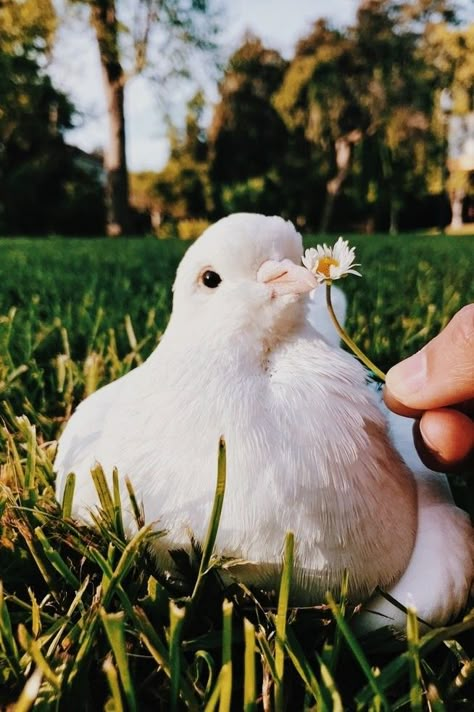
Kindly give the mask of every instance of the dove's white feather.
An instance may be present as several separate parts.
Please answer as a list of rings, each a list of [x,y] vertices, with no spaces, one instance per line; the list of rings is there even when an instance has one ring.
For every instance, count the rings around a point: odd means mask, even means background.
[[[387,420],[390,437],[404,461],[415,477],[417,486],[418,518],[415,546],[409,563],[401,578],[385,592],[403,606],[413,605],[422,619],[436,625],[444,624],[460,612],[465,605],[474,579],[474,541],[472,525],[467,514],[455,506],[446,476],[429,470],[420,459],[414,444],[413,430],[414,420],[389,412],[380,397],[380,407]],[[362,615],[357,617],[356,628],[360,633],[385,625],[392,624],[403,629],[406,625],[405,613],[380,594],[368,601]],[[338,336],[326,309],[324,290],[317,290],[310,294],[308,320],[325,335],[326,340],[336,345]],[[345,297],[341,290],[332,287],[332,302],[340,324],[344,324],[346,309]]]
[[[217,543],[219,553],[250,561],[238,571],[247,582],[272,587],[277,586],[283,538],[287,530],[294,530],[297,544],[293,602],[319,602],[328,587],[337,592],[344,570],[349,570],[352,598],[367,598],[377,585],[388,588],[398,580],[409,564],[417,530],[417,499],[415,479],[391,445],[377,395],[367,388],[365,371],[355,359],[336,347],[323,311],[315,321],[326,328],[326,341],[305,319],[305,302],[296,294],[276,295],[255,277],[265,260],[300,262],[302,240],[291,224],[275,217],[239,214],[216,223],[188,250],[179,268],[174,288],[173,313],[161,343],[144,365],[84,401],[74,414],[61,439],[56,464],[60,498],[68,471],[75,471],[78,483],[73,512],[83,518],[97,502],[89,470],[98,461],[109,476],[115,466],[122,477],[130,476],[147,518],[170,533],[160,541],[158,553],[166,563],[166,548],[187,546],[190,531],[201,541],[206,531],[214,493],[218,442],[223,435],[227,444],[227,487]],[[206,268],[218,272],[223,280],[217,289],[209,290],[198,279]],[[469,537],[464,526],[458,538],[467,545]],[[447,614],[455,613],[460,606],[457,598]],[[131,528],[133,519],[130,513],[125,518]],[[463,572],[465,582],[473,572]]]

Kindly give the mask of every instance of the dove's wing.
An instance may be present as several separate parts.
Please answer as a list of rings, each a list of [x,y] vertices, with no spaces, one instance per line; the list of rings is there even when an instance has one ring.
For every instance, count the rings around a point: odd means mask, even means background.
[[[474,579],[474,536],[468,515],[454,504],[447,477],[443,474],[431,471],[421,461],[416,451],[412,434],[413,420],[395,414],[388,410],[381,400],[381,407],[387,417],[392,441],[405,462],[413,473],[417,484],[418,514],[418,526],[415,546],[408,566],[402,576],[387,592],[403,606],[415,605],[419,618],[433,625],[441,625],[458,615],[464,606]],[[385,625],[395,625],[402,628],[406,625],[405,615],[382,596],[377,594],[366,605],[355,626],[360,634]]]
[[[340,345],[340,339],[329,314],[326,302],[326,290],[323,285],[311,292],[308,299],[306,317],[310,325],[331,345],[336,347]],[[331,299],[333,307],[339,322],[343,327],[346,319],[347,301],[345,296],[340,288],[332,286],[331,291]]]
[[[69,421],[60,439],[54,467],[57,473],[56,489],[57,497],[61,501],[68,474],[74,472],[81,480],[80,487],[83,488],[84,473],[88,473],[95,463],[95,453],[102,435],[103,427],[123,385],[124,377],[105,386],[94,393],[80,404]]]
[[[474,581],[474,539],[472,526],[468,515],[446,499],[446,490],[441,477],[431,473],[432,478],[417,479],[418,501],[418,527],[415,545],[409,564],[400,579],[386,592],[403,606],[414,606],[420,619],[432,625],[443,625],[458,615],[463,609]],[[381,595],[376,595],[367,604],[357,624],[360,633],[386,625],[395,625],[400,628],[407,626],[405,616],[400,609],[394,606]]]

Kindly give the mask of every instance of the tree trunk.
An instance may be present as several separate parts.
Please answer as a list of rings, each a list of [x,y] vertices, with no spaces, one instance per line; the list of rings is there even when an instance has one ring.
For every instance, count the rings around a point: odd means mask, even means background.
[[[335,142],[335,147],[337,171],[336,176],[327,182],[327,193],[319,228],[319,233],[327,233],[333,213],[336,200],[339,194],[344,181],[349,172],[352,156],[352,151],[353,145],[361,139],[361,133],[356,130],[345,136],[339,137]]]
[[[391,196],[390,203],[390,216],[389,235],[397,235],[399,231],[399,226],[398,222],[399,214],[399,209],[398,202]]]
[[[462,228],[463,224],[463,201],[465,197],[465,192],[463,188],[457,188],[449,192],[452,215],[450,226],[451,229],[458,229]]]
[[[118,23],[115,5],[115,0],[93,0],[91,4],[91,22],[95,32],[98,44],[108,111],[109,127],[109,142],[105,155],[105,167],[107,175],[106,200],[107,212],[107,235],[116,236],[128,233],[130,229],[129,190],[125,146],[126,148],[124,105],[124,91],[125,79],[120,60],[118,37]]]

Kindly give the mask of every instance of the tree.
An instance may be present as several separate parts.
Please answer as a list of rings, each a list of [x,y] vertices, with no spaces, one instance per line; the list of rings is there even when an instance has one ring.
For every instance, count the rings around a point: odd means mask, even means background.
[[[426,194],[428,167],[438,140],[431,122],[440,76],[423,53],[424,31],[442,16],[452,21],[453,13],[449,0],[418,0],[414,2],[401,2],[393,0],[364,0],[359,7],[355,25],[342,32],[333,29],[323,20],[316,22],[310,34],[298,43],[295,56],[288,69],[275,103],[291,131],[303,130],[308,141],[320,151],[321,174],[326,176],[326,198],[319,229],[327,232],[336,201],[346,183],[352,181],[351,192],[356,201],[369,207],[371,203],[389,214],[390,232],[397,232],[401,208],[407,196]]]
[[[202,125],[202,115],[205,104],[203,92],[198,92],[188,104],[185,132],[182,136],[175,129],[170,132],[171,155],[166,167],[154,178],[151,190],[151,196],[157,204],[161,222],[169,220],[173,224],[184,219],[206,219],[213,211],[213,206],[209,172],[207,137]]]
[[[399,3],[392,0],[366,0],[360,6],[354,31],[357,44],[357,52],[362,62],[362,76],[366,88],[363,99],[369,118],[365,141],[372,146],[372,167],[378,171],[372,180],[380,202],[388,208],[390,233],[396,233],[399,228],[399,218],[402,207],[409,197],[420,196],[427,194],[430,163],[437,151],[437,138],[433,130],[431,118],[433,114],[439,75],[434,71],[423,50],[423,38],[425,29],[431,18],[441,13],[451,16],[447,3],[442,0],[421,0],[417,2]]]
[[[287,149],[288,134],[283,122],[272,104],[272,97],[280,84],[287,64],[277,51],[264,47],[259,38],[249,34],[242,45],[230,58],[219,87],[220,99],[215,109],[209,132],[211,175],[215,190],[215,200],[218,213],[222,211],[224,195],[231,199],[226,201],[232,210],[242,209],[252,193],[256,200],[249,207],[258,210],[259,200],[255,192],[260,193],[262,199],[269,196],[269,190],[277,188],[279,170]],[[243,200],[236,203],[233,185]]]
[[[2,3],[0,12],[0,231],[10,234],[84,231],[85,226],[73,219],[81,215],[96,216],[89,222],[98,232],[101,227],[101,205],[97,198],[99,182],[83,171],[75,162],[75,157],[64,143],[63,131],[70,127],[74,109],[67,98],[54,87],[45,70],[54,31],[55,17],[51,4],[45,1],[26,0],[21,3],[11,1]],[[88,211],[83,210],[86,199]]]
[[[131,76],[151,70],[160,77],[159,65],[169,73],[182,73],[186,70],[190,50],[208,50],[213,47],[212,38],[215,31],[214,17],[211,12],[209,0],[71,0],[89,6],[91,23],[94,30],[98,45],[109,120],[109,144],[106,152],[108,227],[108,234],[115,235],[126,233],[129,228],[129,193],[126,157],[126,132],[124,110],[124,93],[127,81]]]
[[[292,130],[302,129],[307,140],[312,144],[320,147],[324,156],[320,166],[322,175],[326,174],[326,197],[319,225],[320,232],[327,232],[336,200],[349,173],[354,145],[360,141],[366,123],[359,100],[360,92],[357,61],[352,40],[340,32],[331,28],[324,20],[319,20],[314,25],[311,33],[298,43],[295,55],[286,74],[280,90],[275,99],[275,104]]]
[[[472,176],[474,169],[474,164],[467,164],[458,158],[448,157],[448,137],[450,124],[459,131],[460,126],[470,113],[474,112],[474,23],[464,28],[453,28],[445,23],[438,23],[429,27],[424,37],[424,51],[429,61],[442,79],[438,84],[438,94],[433,121],[434,129],[440,138],[441,149],[438,164],[441,168],[437,177],[438,188],[440,192],[447,189],[451,206],[451,227],[458,228],[463,225],[463,200],[472,187]],[[448,97],[448,104],[442,113],[442,98]],[[449,176],[444,175],[449,163]]]

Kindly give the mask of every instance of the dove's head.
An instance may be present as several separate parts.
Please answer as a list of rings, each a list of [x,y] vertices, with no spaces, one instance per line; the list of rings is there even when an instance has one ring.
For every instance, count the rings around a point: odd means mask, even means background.
[[[261,341],[268,346],[292,329],[303,317],[304,304],[301,297],[317,286],[315,277],[300,265],[302,252],[302,238],[291,223],[277,216],[269,217],[257,214],[238,213],[221,220],[212,226],[189,248],[178,269],[174,287],[173,313],[170,325],[195,337],[200,335],[214,343],[235,343],[237,334],[239,343]]]

